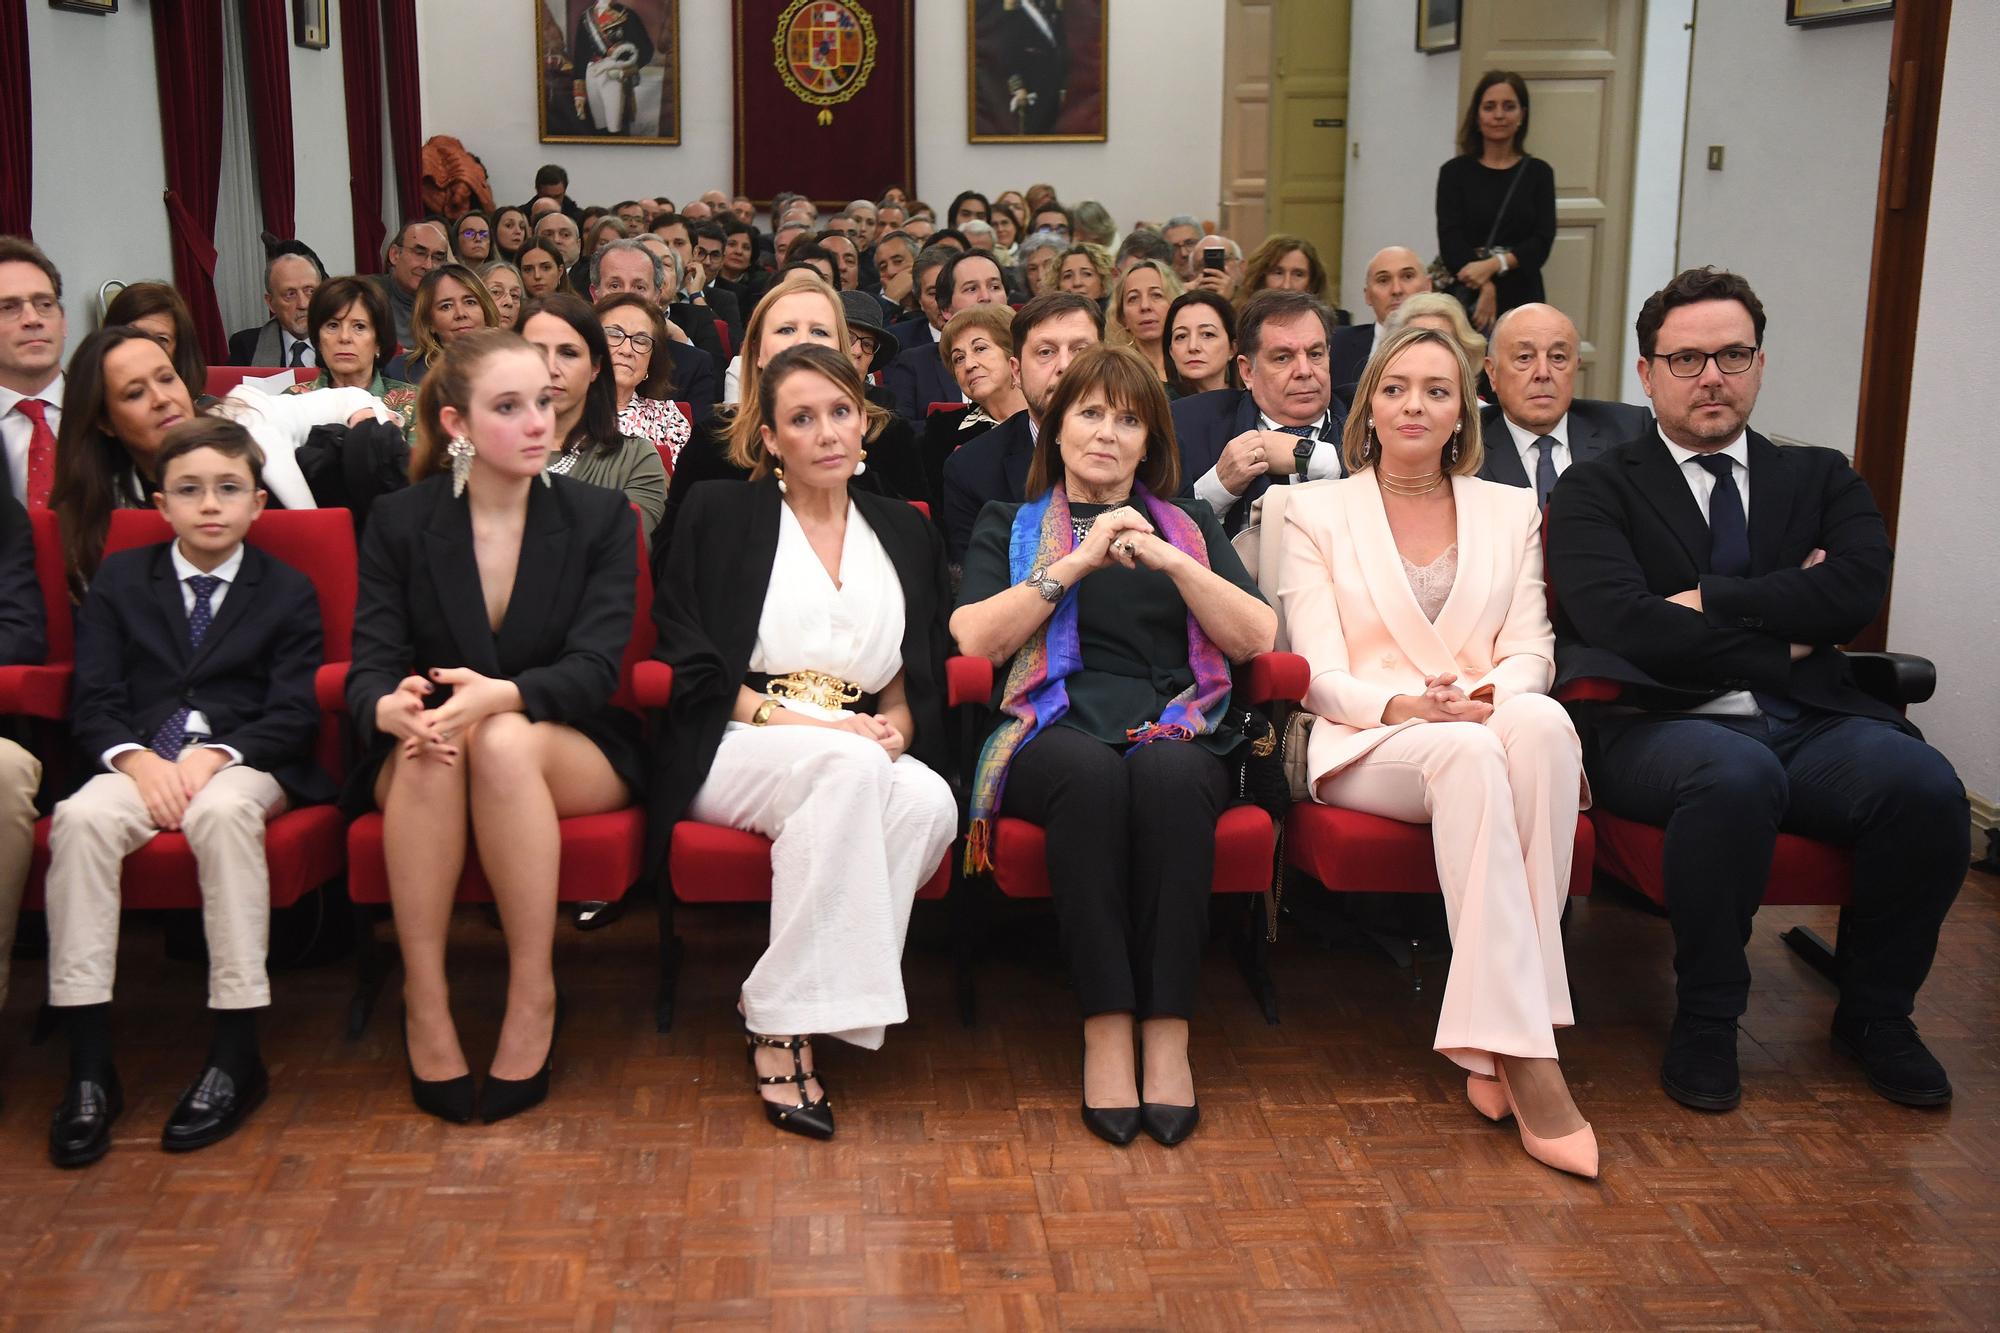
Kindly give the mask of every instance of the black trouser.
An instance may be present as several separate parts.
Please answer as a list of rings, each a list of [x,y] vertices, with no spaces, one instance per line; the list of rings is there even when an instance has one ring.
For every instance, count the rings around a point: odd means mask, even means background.
[[[1163,740],[1123,751],[1058,724],[1044,730],[1020,750],[1007,770],[1001,811],[1044,827],[1049,878],[1072,980],[1085,1016],[1131,1011],[1141,1018],[1191,1016],[1207,926],[1207,908],[1213,869],[1215,823],[1227,799],[1228,777],[1224,761],[1194,743]]]
[[[1884,721],[1809,711],[1797,719],[1716,716],[1616,717],[1600,720],[1589,777],[1597,805],[1612,813],[1666,827],[1663,873],[1675,942],[1679,1006],[1695,1014],[1734,1019],[1746,1009],[1750,975],[1744,949],[1765,888],[1777,834],[1784,831],[1852,848],[1852,897],[1842,930],[1841,1013],[1856,1019],[1908,1016],[1932,962],[1941,925],[1967,873],[1970,831],[1967,797],[1949,761],[1921,740]]]

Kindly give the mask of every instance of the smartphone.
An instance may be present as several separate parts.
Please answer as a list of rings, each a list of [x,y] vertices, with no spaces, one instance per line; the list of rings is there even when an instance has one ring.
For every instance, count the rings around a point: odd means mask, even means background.
[[[1227,256],[1226,248],[1221,247],[1208,247],[1203,250],[1202,268],[1209,270],[1222,270],[1226,268]]]

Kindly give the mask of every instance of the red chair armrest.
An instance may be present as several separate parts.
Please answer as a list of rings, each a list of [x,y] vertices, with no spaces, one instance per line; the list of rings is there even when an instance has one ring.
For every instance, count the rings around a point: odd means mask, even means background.
[[[1601,702],[1613,702],[1620,696],[1621,688],[1616,681],[1598,678],[1582,678],[1566,683],[1554,692],[1554,696],[1560,703]]]
[[[67,717],[72,679],[72,666],[67,663],[53,664],[29,664],[0,667],[0,715],[37,717],[52,720],[61,720]]]
[[[344,661],[323,664],[316,672],[314,681],[316,698],[321,711],[329,713],[343,713],[346,707],[345,686],[350,663]]]
[[[991,699],[994,677],[994,665],[989,659],[957,655],[947,659],[948,706],[957,707],[967,704],[984,704]]]
[[[669,705],[672,693],[673,669],[667,664],[654,659],[647,659],[633,664],[631,681],[632,693],[637,703],[646,709],[663,709]]]
[[[1246,687],[1250,696],[1244,701],[1254,706],[1281,700],[1291,702],[1302,701],[1310,680],[1310,666],[1303,656],[1292,653],[1271,652],[1259,654],[1248,663]]]

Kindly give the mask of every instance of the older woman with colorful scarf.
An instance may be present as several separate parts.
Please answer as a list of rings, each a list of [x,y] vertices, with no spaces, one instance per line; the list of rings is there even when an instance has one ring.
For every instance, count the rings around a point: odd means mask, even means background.
[[[1095,1135],[1123,1146],[1143,1129],[1162,1144],[1179,1143],[1199,1119],[1187,1047],[1213,865],[1215,823],[1229,797],[1225,759],[1244,739],[1229,723],[1230,665],[1271,649],[1277,624],[1205,502],[1179,499],[1179,457],[1164,389],[1147,361],[1131,350],[1099,347],[1082,352],[1064,374],[1041,425],[1022,504],[989,503],[965,556],[959,606],[949,625],[962,651],[1006,664],[999,724],[982,749],[972,789],[968,869],[986,867],[995,817],[1016,816],[1045,828],[1049,877],[1073,982],[1084,1013],[1083,1122]]]

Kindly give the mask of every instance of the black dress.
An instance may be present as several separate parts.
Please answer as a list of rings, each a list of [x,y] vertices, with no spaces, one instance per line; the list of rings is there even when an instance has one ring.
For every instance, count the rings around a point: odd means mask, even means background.
[[[437,476],[377,500],[363,540],[347,702],[363,758],[350,774],[342,804],[351,817],[372,809],[375,777],[396,742],[375,730],[375,705],[407,676],[439,667],[465,667],[518,685],[528,719],[566,723],[597,745],[637,802],[643,799],[646,766],[637,716],[612,704],[635,611],[637,520],[624,493],[559,476],[532,486],[515,580],[505,617],[497,634],[488,626],[467,500],[452,497],[450,477]],[[438,687],[424,702],[434,708],[450,697],[449,687]]]
[[[1498,314],[1520,305],[1546,300],[1542,270],[1549,256],[1557,226],[1553,169],[1544,160],[1526,156],[1513,168],[1498,170],[1486,167],[1475,157],[1457,156],[1440,167],[1435,195],[1439,252],[1445,264],[1453,273],[1479,257],[1476,252],[1493,235],[1492,245],[1509,251],[1508,269],[1495,279]],[[1518,172],[1520,182],[1502,216],[1499,208]]]

